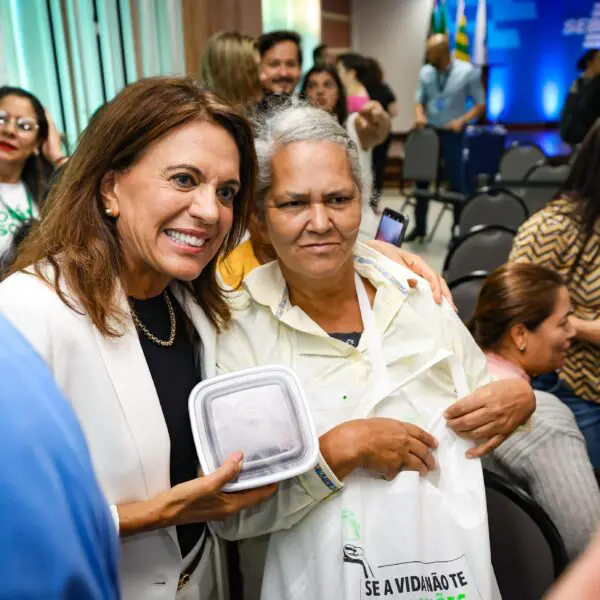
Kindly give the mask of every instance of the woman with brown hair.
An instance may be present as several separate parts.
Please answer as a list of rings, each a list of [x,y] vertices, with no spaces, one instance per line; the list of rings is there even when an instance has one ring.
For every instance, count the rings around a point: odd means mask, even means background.
[[[489,371],[498,379],[520,377],[526,380],[561,368],[575,332],[571,319],[572,310],[568,291],[560,275],[550,269],[523,263],[509,263],[491,274],[482,286],[470,328],[476,341],[486,354]],[[551,393],[536,391],[537,406],[531,431],[514,432],[493,454],[488,467],[500,471],[525,488],[550,516],[560,532],[570,557],[574,557],[584,550],[600,521],[600,492],[587,453],[585,441],[570,410]]]
[[[251,127],[241,113],[184,78],[153,78],[128,86],[101,110],[85,132],[57,184],[53,186],[41,219],[23,244],[9,277],[0,284],[0,309],[26,337],[50,367],[57,382],[73,406],[84,429],[100,484],[107,498],[121,536],[121,585],[124,599],[156,598],[162,600],[224,597],[218,548],[206,524],[270,497],[274,489],[268,488],[236,494],[221,493],[223,485],[237,476],[243,457],[234,453],[215,474],[198,478],[198,463],[188,415],[188,394],[200,379],[214,376],[216,332],[229,319],[229,307],[216,279],[217,257],[235,247],[245,230],[254,191],[257,166]]]
[[[208,40],[207,46],[202,58],[201,73],[201,78],[205,86],[223,99],[237,106],[242,107],[250,116],[255,112],[256,106],[262,96],[262,88],[260,83],[258,65],[258,56],[255,47],[255,40],[251,37],[238,32],[223,31],[215,34]]]

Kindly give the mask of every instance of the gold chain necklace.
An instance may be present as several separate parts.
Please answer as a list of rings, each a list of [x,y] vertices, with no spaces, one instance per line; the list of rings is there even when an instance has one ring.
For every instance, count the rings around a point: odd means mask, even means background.
[[[131,308],[131,313],[133,320],[136,325],[149,340],[158,345],[164,347],[170,347],[174,344],[176,333],[176,318],[175,313],[167,292],[163,293],[169,314],[170,326],[170,334],[168,340],[162,340],[153,335],[145,326],[134,311],[133,306]]]

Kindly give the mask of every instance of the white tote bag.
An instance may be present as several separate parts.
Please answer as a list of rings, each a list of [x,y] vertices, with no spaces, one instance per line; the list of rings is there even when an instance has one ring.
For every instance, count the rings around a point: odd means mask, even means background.
[[[456,356],[442,351],[403,382],[391,387],[387,379],[380,338],[376,339],[374,321],[362,284],[357,281],[363,321],[373,355],[373,384],[369,385],[370,403],[362,406],[357,418],[377,414],[380,406],[386,404],[386,417],[397,406],[398,419],[407,411],[427,416],[428,431],[440,441],[435,454],[439,468],[422,478],[417,472],[403,471],[392,481],[386,481],[369,472],[359,470],[346,478],[344,491],[320,505],[292,529],[271,534],[262,586],[261,600],[361,600],[375,598],[402,600],[496,600],[500,598],[491,564],[485,493],[480,460],[466,459],[465,452],[473,445],[458,437],[447,427],[433,398],[420,397],[414,404],[401,388],[418,377],[427,377],[427,372],[436,364],[445,364],[450,371],[458,399],[469,393],[464,372]]]

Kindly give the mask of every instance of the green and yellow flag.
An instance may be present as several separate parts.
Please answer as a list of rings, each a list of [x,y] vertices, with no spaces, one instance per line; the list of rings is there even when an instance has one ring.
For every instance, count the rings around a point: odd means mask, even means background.
[[[440,14],[439,23],[439,30],[436,32],[446,35],[448,34],[448,27],[447,22],[448,24],[446,5],[446,0],[441,0],[440,11],[439,9]]]
[[[430,34],[447,34],[448,32],[447,22],[448,22],[446,11],[446,4],[445,0],[441,0],[438,4],[438,0],[434,0],[431,18]]]
[[[465,12],[465,5],[464,0],[459,0],[457,8],[456,26],[455,33],[455,44],[454,55],[457,59],[469,62],[471,59],[469,51],[469,40],[467,32],[467,22]]]

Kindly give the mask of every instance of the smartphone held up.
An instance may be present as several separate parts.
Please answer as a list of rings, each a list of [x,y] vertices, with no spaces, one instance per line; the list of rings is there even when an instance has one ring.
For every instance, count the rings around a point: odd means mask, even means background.
[[[377,240],[385,241],[394,245],[400,247],[404,238],[408,225],[408,217],[405,215],[389,208],[385,208],[382,214],[375,238]]]

